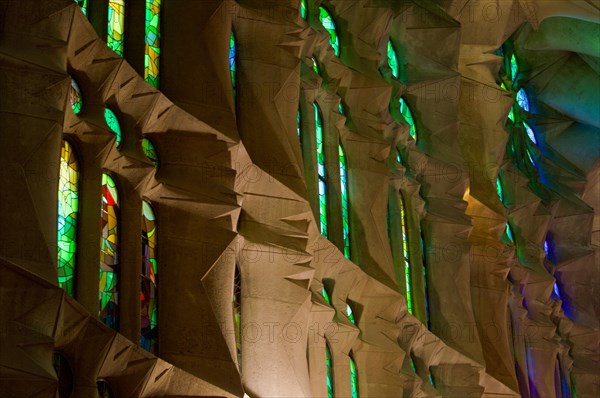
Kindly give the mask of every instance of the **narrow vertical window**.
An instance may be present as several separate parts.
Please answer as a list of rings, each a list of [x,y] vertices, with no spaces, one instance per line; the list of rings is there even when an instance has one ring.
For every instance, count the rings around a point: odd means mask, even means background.
[[[241,337],[242,339],[241,330],[241,298],[242,300],[241,291],[241,275],[238,263],[236,264],[234,274],[234,282],[233,299],[232,303],[234,324],[236,344],[236,348],[238,364],[241,369]]]
[[[349,358],[350,366],[351,388],[352,398],[358,398],[359,396],[358,385],[358,378],[356,366],[355,362],[353,358],[352,352],[350,352]]]
[[[328,293],[324,286],[322,289],[322,295],[326,302],[330,305],[331,305],[331,301]]]
[[[159,69],[160,47],[160,16],[161,0],[146,0],[145,21],[145,65],[144,74],[145,80],[153,86],[157,88],[159,87]]]
[[[300,7],[300,14],[302,18],[306,20],[307,18],[307,7],[306,0],[301,0]]]
[[[399,76],[399,68],[397,55],[395,51],[391,40],[388,41],[387,52],[388,64],[392,72],[392,75],[396,78],[400,77]]]
[[[79,189],[79,163],[71,145],[63,139],[62,143],[59,170],[58,203],[58,226],[57,230],[58,254],[58,284],[62,288],[73,298],[75,293],[76,254],[77,246],[77,230]]]
[[[412,288],[411,265],[410,261],[408,240],[407,225],[407,218],[406,207],[401,193],[398,197],[399,199],[401,229],[402,233],[402,241],[404,258],[404,262],[405,268],[404,267],[406,286],[406,295],[408,310],[410,314],[413,314],[413,301]]]
[[[417,140],[417,133],[416,128],[411,110],[409,109],[408,105],[404,99],[405,98],[400,98],[399,105],[400,103],[400,111],[403,117],[410,127],[409,133],[411,137],[415,140],[415,143]]]
[[[327,211],[327,184],[325,166],[324,144],[323,140],[322,119],[320,110],[317,104],[313,103],[315,115],[316,133],[317,157],[318,185],[320,217],[320,231],[323,236],[327,238],[328,236]]]
[[[122,134],[119,122],[114,112],[108,108],[105,108],[104,117],[107,124],[110,129],[116,136],[115,146],[118,150],[122,141]]]
[[[314,72],[320,75],[320,70],[317,62],[315,58],[313,57],[311,57],[313,64],[313,68]]]
[[[420,230],[420,239],[422,259],[423,286],[424,292],[425,301],[426,323],[429,329],[430,312],[429,311],[428,288],[427,281],[427,274],[425,240],[423,236],[423,232]]]
[[[348,193],[348,189],[347,170],[345,153],[340,143],[339,147],[339,156],[340,178],[341,193],[342,209],[342,221],[344,244],[344,254],[346,258],[350,259],[350,247],[349,224],[349,214]]]
[[[75,0],[75,3],[79,5],[84,15],[87,15],[87,0]]]
[[[102,179],[101,233],[100,275],[99,294],[100,308],[99,315],[102,322],[115,330],[118,330],[119,324],[119,301],[118,297],[119,285],[119,237],[118,232],[119,210],[119,199],[117,189],[114,181],[109,175],[104,173]]]
[[[319,8],[319,19],[324,28],[326,29],[330,36],[330,44],[332,47],[336,56],[339,56],[339,42],[335,24],[328,10],[325,7],[321,6]]]
[[[80,89],[77,83],[74,79],[71,79],[70,98],[71,108],[75,114],[79,114],[81,111],[83,105],[82,94]]]
[[[298,109],[297,114],[297,134],[300,139],[301,137],[301,113],[300,109]]]
[[[142,256],[140,304],[141,304],[141,335],[140,344],[142,348],[156,355],[158,354],[158,286],[157,282],[158,270],[158,266],[156,257],[157,231],[156,217],[151,204],[146,201],[142,201]]]
[[[124,52],[125,16],[125,0],[108,0],[108,16],[107,39],[107,46],[120,56],[123,56]]]
[[[326,355],[326,376],[327,388],[328,398],[334,398],[334,393],[333,368],[331,351],[330,350],[329,345],[326,341],[325,345]]]
[[[233,91],[234,99],[236,98],[236,41],[235,34],[233,31],[230,33],[229,48],[229,61],[230,73]]]

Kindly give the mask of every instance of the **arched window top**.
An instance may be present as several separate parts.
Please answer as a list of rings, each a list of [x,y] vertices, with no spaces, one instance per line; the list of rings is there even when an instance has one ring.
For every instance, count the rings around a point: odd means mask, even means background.
[[[339,57],[339,41],[336,29],[335,23],[328,10],[323,6],[319,6],[319,19],[324,28],[327,30],[330,36],[330,44],[334,50],[334,54]]]
[[[352,398],[358,398],[359,396],[358,383],[358,377],[356,365],[353,356],[352,352],[350,352],[349,359],[350,365],[351,387]]]
[[[58,275],[58,284],[62,288],[73,298],[75,293],[76,252],[77,246],[77,234],[79,187],[79,164],[75,153],[71,145],[66,140],[62,140],[62,144],[59,168],[58,209],[58,224],[57,229],[58,251],[58,263],[57,267]]]
[[[119,283],[119,235],[118,231],[119,213],[119,198],[116,185],[112,177],[105,173],[102,176],[101,241],[99,290],[100,306],[100,318],[102,322],[115,330],[118,330],[119,320],[118,316],[119,304],[118,297]]]
[[[352,307],[348,304],[346,309],[347,315],[350,321],[355,325],[356,323],[355,317],[353,313]]]
[[[142,203],[142,252],[141,285],[140,299],[141,309],[141,321],[140,346],[146,350],[156,355],[158,354],[158,296],[158,267],[156,255],[157,243],[157,226],[156,217],[152,205],[145,199]]]
[[[105,108],[104,115],[105,120],[107,124],[110,129],[116,136],[116,141],[115,146],[119,149],[122,139],[122,134],[120,125],[116,115],[113,111],[108,108]]]
[[[392,75],[396,78],[400,77],[399,76],[399,67],[397,55],[391,40],[388,41],[387,50],[387,54],[388,64],[391,70],[392,70]]]
[[[235,34],[233,31],[230,33],[229,48],[229,63],[231,80],[234,93],[235,97],[236,87],[236,39]]]
[[[82,94],[80,89],[75,79],[71,78],[70,97],[70,102],[72,109],[75,114],[80,114],[83,104]]]
[[[145,65],[144,74],[145,80],[153,86],[157,88],[159,87],[159,68],[160,46],[160,20],[161,0],[146,0],[145,19]]]
[[[325,343],[326,359],[326,380],[327,384],[328,398],[334,398],[334,388],[333,371],[332,356],[330,348],[328,342]]]
[[[400,111],[403,117],[406,121],[410,127],[409,133],[411,137],[415,140],[416,143],[417,139],[417,133],[415,124],[413,116],[411,111],[408,105],[402,96],[399,101],[400,107]]]
[[[340,179],[342,210],[342,226],[344,245],[344,256],[350,260],[350,246],[349,223],[348,182],[346,159],[345,153],[341,144],[339,144],[338,147],[339,159]]]
[[[55,352],[53,355],[52,361],[53,367],[56,373],[58,381],[58,398],[70,398],[73,390],[74,383],[73,376],[73,372],[71,367],[68,361],[61,353]]]
[[[301,0],[300,5],[300,14],[302,18],[306,20],[307,18],[307,7],[306,0]]]
[[[98,396],[100,398],[115,398],[115,395],[112,390],[109,384],[106,380],[97,380],[97,384]]]
[[[108,0],[108,15],[107,38],[107,46],[120,56],[123,56],[124,52],[125,17],[125,0]]]
[[[153,162],[157,169],[159,165],[159,161],[157,153],[151,141],[146,137],[145,136],[142,140],[142,149],[146,157]]]

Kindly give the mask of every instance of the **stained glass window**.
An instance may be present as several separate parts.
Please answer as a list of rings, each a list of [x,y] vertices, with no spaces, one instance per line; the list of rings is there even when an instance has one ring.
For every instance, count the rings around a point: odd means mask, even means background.
[[[322,295],[326,302],[331,305],[331,301],[329,295],[326,290],[324,286],[322,289]]]
[[[306,20],[307,18],[307,7],[306,0],[301,0],[300,7],[300,13],[302,18]]]
[[[511,56],[510,63],[511,79],[514,83],[516,80],[516,78],[518,74],[519,70],[518,71],[518,66],[515,54],[513,53]]]
[[[506,226],[506,234],[510,241],[514,243],[514,237],[512,229],[509,223],[507,223]]]
[[[84,15],[87,15],[87,0],[75,0],[75,3],[79,5]]]
[[[119,210],[119,199],[116,185],[114,181],[109,175],[104,173],[102,179],[101,233],[100,276],[99,296],[100,306],[100,320],[113,329],[118,330],[119,324],[119,238],[118,232]]]
[[[234,99],[236,95],[236,41],[234,32],[233,31],[230,33],[229,50],[229,62],[230,72],[233,90]]]
[[[80,89],[78,85],[74,79],[71,79],[70,97],[70,101],[72,109],[75,114],[79,114],[81,110],[83,105],[82,94]]]
[[[300,109],[298,109],[297,114],[297,134],[300,139],[301,137],[301,114]]]
[[[404,98],[400,98],[400,111],[403,117],[410,127],[409,133],[412,138],[416,141],[417,141],[417,135],[416,128],[412,114]]]
[[[326,351],[326,378],[327,384],[328,398],[334,398],[334,393],[333,368],[331,351],[330,350],[329,345],[326,341],[325,347]]]
[[[356,323],[352,308],[351,307],[348,303],[347,306],[347,310],[346,308],[347,315],[350,321],[354,324],[356,324]]]
[[[109,384],[104,380],[98,380],[97,383],[98,397],[101,398],[115,398],[115,396]]]
[[[125,0],[108,0],[108,16],[107,39],[107,46],[120,56],[123,56],[124,52],[125,10]]]
[[[532,128],[525,122],[523,122],[523,127],[524,125],[527,134],[529,138],[533,144],[537,145],[537,140],[535,136],[535,134]]]
[[[141,279],[141,290],[140,294],[141,308],[141,336],[140,343],[141,347],[156,355],[158,354],[158,350],[157,346],[158,340],[158,287],[157,283],[158,267],[156,255],[157,233],[156,217],[151,204],[146,201],[142,201],[142,256]]]
[[[530,109],[528,96],[523,88],[519,89],[516,96],[517,102],[521,108],[525,111],[529,112]]]
[[[159,88],[159,68],[160,46],[160,16],[161,0],[146,0],[145,23],[145,66],[144,77],[146,81],[155,87]]]
[[[238,359],[238,364],[241,368],[241,343],[242,339],[241,330],[241,282],[241,275],[239,265],[236,264],[234,274],[234,283],[233,300],[232,304],[233,312],[234,323],[236,343],[236,348]]]
[[[330,14],[326,8],[320,5],[319,10],[319,19],[324,28],[327,30],[330,36],[330,45],[333,47],[335,56],[339,56],[339,42],[337,33],[334,21]]]
[[[313,57],[312,56],[313,68],[314,72],[320,75],[320,70],[317,62],[315,58]]]
[[[324,145],[323,138],[322,121],[320,109],[316,103],[313,104],[315,114],[316,132],[317,156],[318,185],[320,217],[320,230],[322,235],[327,238],[328,234],[327,213],[327,186],[325,166]]]
[[[142,141],[142,149],[147,158],[152,161],[157,169],[159,164],[158,157],[157,153],[151,141],[147,138],[143,138]]]
[[[502,184],[499,176],[496,180],[496,188],[498,196],[501,202],[504,203],[504,196]]]
[[[78,198],[79,176],[79,163],[71,145],[63,139],[62,143],[59,170],[58,203],[58,223],[57,227],[58,257],[58,284],[62,288],[72,297],[74,297],[75,291],[76,256],[77,242]]]
[[[350,364],[351,382],[351,386],[352,398],[358,398],[359,396],[358,385],[358,378],[356,366],[355,362],[353,358],[352,353],[351,352],[349,358]]]
[[[388,64],[391,70],[392,70],[392,75],[396,78],[400,77],[399,76],[399,68],[397,55],[395,51],[392,43],[390,39],[388,42],[387,51]]]
[[[405,269],[404,268],[405,273],[406,295],[408,310],[410,314],[413,314],[413,305],[411,269],[411,265],[409,255],[408,243],[407,222],[407,216],[405,204],[402,195],[399,195],[400,217],[401,227]]]
[[[121,130],[120,125],[116,116],[113,111],[108,108],[105,108],[104,117],[107,124],[110,129],[115,133],[116,137],[115,147],[119,148],[122,140],[122,134]]]
[[[430,314],[429,309],[428,289],[427,278],[427,274],[425,242],[424,236],[422,231],[420,231],[420,239],[422,259],[423,286],[424,287],[425,305],[426,318],[427,326],[429,327]]]
[[[341,193],[342,209],[342,221],[344,244],[344,256],[350,260],[350,247],[349,224],[348,182],[346,160],[344,151],[341,145],[338,145],[339,156],[340,178]]]
[[[57,390],[58,394],[57,397],[62,398],[66,398],[71,397],[73,389],[74,384],[73,375],[72,369],[67,360],[62,354],[55,352],[52,359],[52,364],[57,376],[57,381],[58,386]]]

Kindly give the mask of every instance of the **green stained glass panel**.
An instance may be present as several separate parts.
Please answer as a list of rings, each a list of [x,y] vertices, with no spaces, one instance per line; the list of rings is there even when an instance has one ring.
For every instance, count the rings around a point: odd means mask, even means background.
[[[395,51],[392,43],[390,39],[388,42],[387,50],[388,64],[392,71],[392,75],[396,78],[400,77],[399,76],[399,68],[397,55]]]
[[[79,5],[84,15],[87,15],[87,0],[75,0],[75,3]]]
[[[324,146],[323,137],[323,130],[321,114],[320,110],[317,104],[313,103],[314,110],[315,114],[316,132],[317,158],[318,186],[320,217],[320,229],[321,233],[324,237],[328,237],[327,210],[327,184],[325,166]]]
[[[81,110],[83,105],[82,94],[80,89],[78,85],[74,79],[71,79],[70,97],[70,101],[72,109],[75,114],[79,114]]]
[[[328,398],[334,398],[333,371],[332,357],[330,349],[328,344],[326,342],[325,346],[326,352],[326,380],[327,384]]]
[[[344,254],[346,258],[350,259],[350,246],[349,223],[348,182],[345,152],[340,144],[338,147],[339,156],[340,178],[342,209],[342,227],[344,243]]]
[[[411,111],[408,106],[408,105],[404,99],[405,98],[400,98],[399,102],[400,104],[400,111],[407,124],[408,124],[410,128],[409,133],[412,138],[416,141],[417,141],[417,135],[416,128],[413,116]]]
[[[301,0],[300,7],[300,13],[302,18],[306,20],[307,18],[307,7],[306,0]]]
[[[122,140],[122,135],[120,125],[116,116],[109,108],[105,108],[104,117],[106,122],[108,126],[116,135],[116,140],[115,145],[118,149]]]
[[[496,180],[496,187],[497,193],[501,202],[504,203],[504,196],[503,189],[500,178],[499,176]]]
[[[159,69],[160,47],[160,20],[161,0],[146,0],[145,21],[145,54],[144,77],[147,82],[157,88],[159,87]]]
[[[156,258],[157,229],[156,218],[152,205],[146,201],[142,201],[142,256],[141,279],[140,304],[141,325],[140,336],[140,346],[153,354],[158,354],[158,285],[157,281],[158,273],[158,264]]]
[[[514,236],[511,228],[509,223],[507,223],[506,226],[506,234],[510,241],[514,243]]]
[[[515,55],[514,52],[511,56],[510,62],[511,78],[514,83],[515,81],[519,71],[517,60]]]
[[[233,30],[230,34],[229,49],[229,59],[230,75],[233,89],[234,99],[236,95],[236,39]]]
[[[411,266],[409,252],[408,238],[407,227],[407,215],[404,201],[402,195],[399,195],[400,217],[402,235],[402,239],[404,258],[405,269],[406,291],[406,297],[408,310],[410,314],[413,314],[413,300],[412,289]]]
[[[347,310],[346,308],[347,315],[350,321],[354,324],[356,324],[355,319],[352,308],[351,307],[348,303],[347,306]]]
[[[99,277],[99,297],[100,305],[99,314],[100,320],[113,329],[118,331],[119,325],[119,270],[120,266],[119,257],[119,236],[118,232],[119,210],[119,198],[116,185],[110,175],[103,173],[102,178],[101,226],[101,243]]]
[[[157,153],[151,141],[147,138],[143,138],[142,141],[142,149],[147,158],[152,161],[157,169],[159,164],[158,157]]]
[[[331,301],[329,295],[326,290],[324,286],[322,289],[322,295],[326,302],[331,305]]]
[[[312,56],[313,68],[314,72],[320,75],[320,70],[317,62],[315,58],[313,57]]]
[[[108,16],[107,39],[107,44],[109,48],[122,57],[124,53],[125,16],[125,0],[108,0]]]
[[[352,398],[357,398],[359,397],[358,384],[358,376],[355,362],[352,356],[349,357],[350,363],[351,388]]]
[[[61,150],[59,169],[58,206],[58,220],[57,231],[58,253],[58,263],[57,267],[58,275],[58,284],[62,288],[73,298],[75,294],[76,249],[77,244],[76,235],[78,216],[78,207],[79,165],[75,154],[72,147],[68,142],[63,140]]]
[[[241,274],[240,270],[239,265],[236,264],[234,272],[234,284],[232,306],[235,334],[236,344],[236,348],[238,360],[238,364],[241,368],[241,349],[242,339],[241,316],[242,286]]]
[[[339,56],[339,50],[340,50],[338,37],[335,24],[330,14],[326,8],[320,5],[319,10],[319,18],[322,25],[326,29],[330,36],[330,45],[333,47],[335,56]]]

